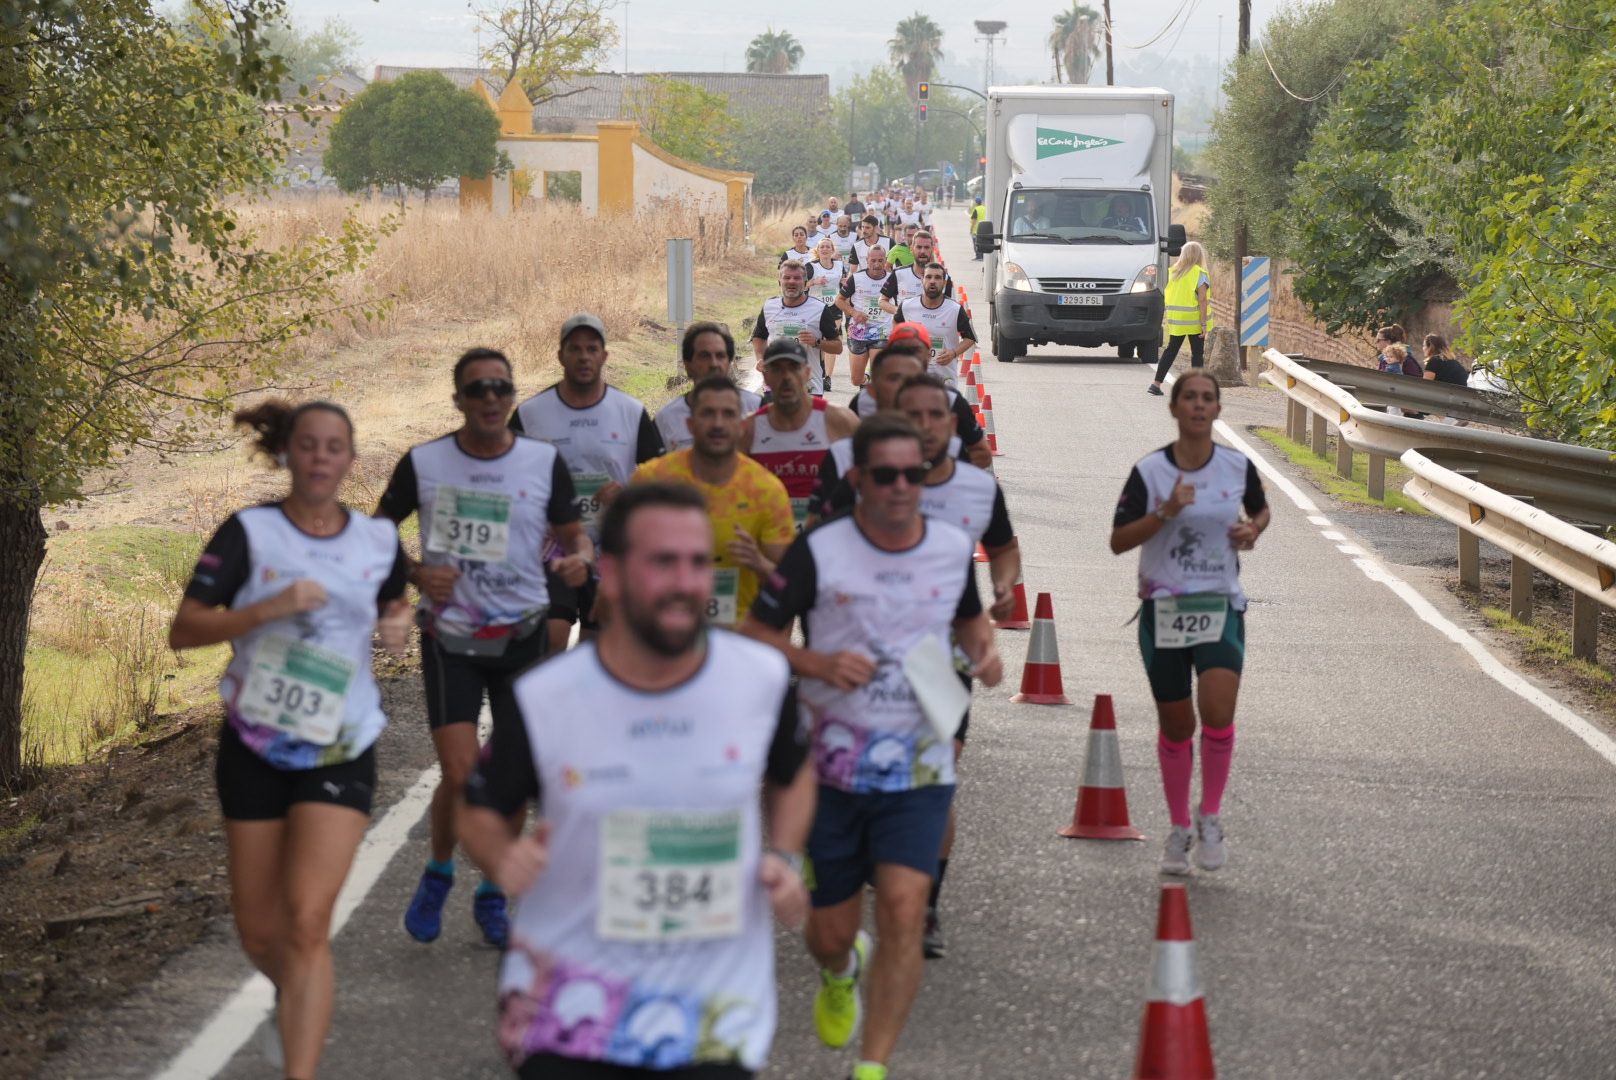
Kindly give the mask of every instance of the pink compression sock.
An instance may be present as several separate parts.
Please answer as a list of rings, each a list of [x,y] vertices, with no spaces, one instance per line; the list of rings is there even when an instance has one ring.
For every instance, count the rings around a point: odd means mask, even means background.
[[[1202,760],[1202,792],[1200,810],[1202,815],[1215,815],[1220,813],[1221,802],[1229,777],[1235,740],[1235,730],[1232,724],[1220,729],[1203,727],[1201,740]]]
[[[1165,795],[1172,825],[1187,828],[1191,826],[1190,798],[1194,759],[1193,740],[1188,739],[1182,742],[1172,742],[1163,734],[1159,734],[1158,752]]]

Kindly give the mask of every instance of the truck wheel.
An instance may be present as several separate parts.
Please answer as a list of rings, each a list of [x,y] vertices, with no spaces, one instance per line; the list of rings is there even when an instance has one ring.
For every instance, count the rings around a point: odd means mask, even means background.
[[[1002,336],[998,336],[999,346],[995,350],[996,359],[1003,362],[1012,363],[1022,358],[1026,355],[1028,344],[1027,340]]]
[[[1117,356],[1121,359],[1133,359],[1136,350],[1138,346],[1132,343],[1128,343],[1117,346]]]
[[[1138,350],[1140,359],[1142,363],[1153,367],[1159,362],[1160,344],[1154,342],[1139,345]]]

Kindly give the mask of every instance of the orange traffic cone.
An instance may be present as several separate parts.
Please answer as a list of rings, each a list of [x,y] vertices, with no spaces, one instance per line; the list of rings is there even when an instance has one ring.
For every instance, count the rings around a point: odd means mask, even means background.
[[[1104,840],[1144,840],[1144,835],[1132,826],[1129,819],[1116,730],[1113,703],[1110,695],[1100,694],[1095,696],[1083,775],[1071,824],[1058,830],[1062,837]]]
[[[1007,620],[994,622],[994,626],[999,629],[1018,630],[1027,630],[1031,627],[1024,583],[1019,574],[1013,590],[1013,611]]]
[[[1194,942],[1185,885],[1169,884],[1162,887],[1155,944],[1134,1080],[1214,1080],[1215,1072],[1203,995],[1197,972]]]
[[[981,411],[984,420],[983,427],[985,428],[988,445],[992,456],[1002,456],[1002,452],[998,447],[991,400],[991,394],[984,393]]]
[[[979,541],[976,546],[974,561],[978,563],[989,562],[989,557],[984,547]]]
[[[1058,653],[1058,646],[1053,618],[1051,594],[1042,592],[1037,595],[1036,608],[1020,692],[1012,697],[1012,703],[1027,703],[1045,705],[1064,705],[1070,703],[1063,690]]]

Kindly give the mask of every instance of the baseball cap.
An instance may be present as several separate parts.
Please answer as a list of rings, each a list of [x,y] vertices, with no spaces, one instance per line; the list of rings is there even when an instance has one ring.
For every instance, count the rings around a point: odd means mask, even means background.
[[[593,330],[600,338],[604,345],[607,335],[603,323],[595,316],[587,312],[579,312],[565,321],[560,329],[560,342],[564,344],[571,334],[579,328],[587,328]]]
[[[930,333],[924,325],[913,322],[903,322],[893,326],[888,338],[888,345],[898,345],[907,341],[916,341],[929,351],[932,347],[932,343]]]
[[[772,339],[767,345],[763,357],[763,363],[766,365],[777,359],[787,358],[805,366],[809,362],[806,350],[798,340],[781,337]]]
[[[977,204],[983,203],[983,196],[975,196],[973,201]]]

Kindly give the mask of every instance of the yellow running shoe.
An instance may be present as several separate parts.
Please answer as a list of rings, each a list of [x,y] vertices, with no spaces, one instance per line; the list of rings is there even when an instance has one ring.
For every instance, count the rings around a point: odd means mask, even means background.
[[[849,1044],[858,1032],[862,1016],[862,1005],[858,984],[865,970],[872,939],[861,929],[855,939],[853,950],[856,962],[854,974],[843,977],[825,969],[820,970],[821,986],[814,999],[814,1019],[816,1031],[823,1044],[831,1048],[841,1048]]]
[[[855,1067],[849,1080],[888,1080],[888,1068],[882,1064],[871,1062],[860,1062]]]

